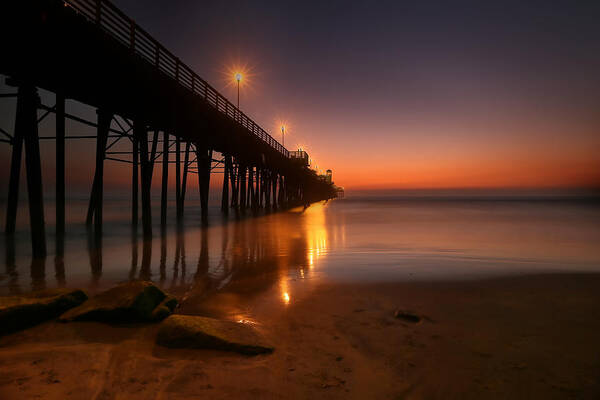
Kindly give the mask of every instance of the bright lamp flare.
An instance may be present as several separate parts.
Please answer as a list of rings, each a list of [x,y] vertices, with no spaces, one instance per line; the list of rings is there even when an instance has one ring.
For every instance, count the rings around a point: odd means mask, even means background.
[[[253,90],[252,85],[256,76],[252,68],[246,64],[238,62],[233,62],[228,65],[223,67],[221,74],[224,83],[226,87],[235,89],[236,93],[238,86],[248,93],[248,90]]]

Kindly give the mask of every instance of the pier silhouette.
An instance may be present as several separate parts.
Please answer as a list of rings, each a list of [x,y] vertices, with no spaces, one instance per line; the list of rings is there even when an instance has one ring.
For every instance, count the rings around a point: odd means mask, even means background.
[[[21,159],[24,147],[33,256],[42,258],[46,253],[44,206],[39,139],[51,139],[56,141],[56,223],[58,235],[65,230],[65,140],[91,139],[96,141],[95,170],[86,219],[87,226],[99,236],[102,232],[105,160],[131,165],[132,226],[137,229],[139,215],[145,239],[152,237],[151,185],[155,164],[162,164],[162,178],[160,219],[163,230],[167,223],[169,164],[175,163],[177,219],[183,218],[188,175],[195,174],[198,179],[202,222],[207,223],[209,186],[212,173],[219,173],[223,176],[221,210],[227,214],[231,208],[238,210],[278,209],[335,197],[334,185],[308,168],[308,155],[303,152],[290,152],[262,128],[109,1],[103,0],[33,0],[4,3],[0,21],[0,35],[19,39],[7,40],[0,63],[0,74],[7,76],[6,84],[15,88],[15,93],[1,93],[2,98],[15,98],[17,107],[14,133],[1,130],[3,142],[12,145],[12,151],[5,233],[15,233]],[[68,112],[64,105],[68,98],[97,108],[97,118],[94,122]],[[74,135],[65,131],[66,118],[95,128],[94,135]],[[56,116],[55,136],[39,137],[38,124],[51,112]],[[52,105],[42,103],[38,93],[39,88],[55,93],[56,103]],[[130,146],[127,151],[117,151],[112,147],[125,142]]]

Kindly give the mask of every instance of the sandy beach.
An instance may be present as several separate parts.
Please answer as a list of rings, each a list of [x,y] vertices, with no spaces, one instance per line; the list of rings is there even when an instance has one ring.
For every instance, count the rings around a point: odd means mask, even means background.
[[[201,301],[194,299],[193,308],[184,301],[178,312],[216,316],[233,315],[242,300],[257,318],[252,323],[276,347],[273,354],[250,357],[219,351],[166,349],[153,343],[159,325],[112,325],[90,322],[61,323],[51,322],[0,338],[0,397],[4,399],[138,399],[243,398],[464,399],[562,399],[566,398],[591,399],[600,397],[600,342],[596,341],[600,326],[600,274],[553,274],[466,281],[383,283],[323,283],[315,286],[310,293],[282,308],[273,302],[271,291],[248,298],[246,281]],[[422,318],[417,324],[394,317],[397,309],[409,311]]]

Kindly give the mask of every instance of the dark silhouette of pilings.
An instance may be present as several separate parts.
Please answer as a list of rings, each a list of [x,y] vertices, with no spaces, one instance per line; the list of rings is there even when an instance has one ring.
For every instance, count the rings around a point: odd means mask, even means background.
[[[39,258],[33,258],[30,265],[31,287],[31,291],[38,291],[46,289],[46,270],[46,257],[41,257]]]
[[[260,190],[259,205],[258,203],[260,209],[261,208],[263,207],[264,196],[265,194],[265,184],[264,171],[262,168],[260,171],[260,181],[259,179],[260,185]]]
[[[246,167],[242,162],[238,160],[237,177],[237,207],[241,210],[245,209],[246,197]]]
[[[230,172],[230,182],[232,194],[231,197],[231,207],[237,211],[239,208],[239,199],[240,177],[240,172],[239,163],[237,163],[231,167]]]
[[[7,215],[5,229],[5,234],[13,234],[15,231],[18,202],[20,173],[23,143],[23,134],[20,125],[22,123],[19,112],[19,108],[17,108],[17,116],[15,124],[15,132],[11,141],[12,147],[11,162],[8,193],[7,210]],[[23,100],[21,100],[21,106],[20,110],[22,114]]]
[[[230,207],[239,210],[274,209],[307,202],[306,189],[301,177],[295,175],[289,176],[273,167],[249,158],[222,153],[222,160],[213,160],[213,150],[210,144],[185,140],[184,156],[182,161],[181,137],[174,133],[175,151],[171,149],[170,134],[163,130],[161,136],[158,129],[150,126],[142,119],[134,119],[130,130],[118,132],[131,140],[132,146],[130,162],[132,166],[132,221],[134,236],[137,231],[139,202],[141,196],[141,216],[144,239],[152,238],[152,219],[150,191],[154,166],[160,156],[162,165],[161,206],[160,219],[162,233],[166,228],[170,153],[175,153],[177,222],[181,222],[183,217],[188,173],[198,173],[198,178],[202,223],[207,224],[210,178],[214,161],[223,165],[223,181],[221,207],[222,213],[227,214]],[[24,143],[25,147],[31,231],[34,256],[40,257],[46,254],[45,232],[38,130],[37,109],[41,107],[36,88],[31,85],[20,85],[17,97],[17,112],[14,137],[10,139],[13,147],[5,231],[9,234],[15,231],[20,165]],[[97,124],[88,123],[96,127],[96,156],[94,176],[86,219],[95,236],[100,236],[102,232],[104,161],[111,158],[107,156],[108,140],[114,130],[110,127],[117,116],[108,108],[100,107],[97,111]],[[65,227],[65,138],[65,117],[74,118],[65,112],[65,95],[56,94],[57,104],[52,110],[56,113],[56,149],[57,235],[63,235]],[[190,151],[195,152],[196,170],[191,168]],[[159,135],[162,139],[162,149],[157,157]],[[149,144],[149,131],[154,132]]]
[[[176,177],[175,175],[176,183],[176,217],[178,222],[180,221],[183,215],[181,207],[181,166],[180,143],[180,138],[176,137],[175,141],[176,167]]]
[[[270,207],[270,175],[269,171],[265,169],[263,172],[263,190],[262,194],[264,197],[264,208],[268,210]]]
[[[222,193],[221,206],[221,210],[226,216],[229,212],[229,183],[232,165],[231,156],[224,154],[223,169],[223,178]]]
[[[64,255],[65,251],[64,242],[64,234],[57,233],[56,237],[55,248],[55,256],[54,260],[55,270],[55,276],[58,287],[64,287],[66,283],[65,276],[65,270]]]
[[[166,279],[166,272],[167,250],[167,236],[164,230],[162,230],[161,233],[160,257],[159,266],[159,281],[162,285]]]
[[[137,232],[132,232],[131,237],[130,235],[131,242],[132,254],[130,270],[129,278],[131,280],[135,279],[138,263],[138,239]]]
[[[142,257],[139,275],[139,279],[146,280],[150,280],[152,275],[151,270],[152,246],[152,240],[143,240],[142,247]]]
[[[181,178],[180,193],[178,200],[177,218],[178,222],[182,221],[184,213],[184,209],[185,199],[187,188],[187,180],[189,165],[189,158],[190,146],[191,146],[189,142],[187,142],[185,147],[184,162],[183,173]]]
[[[167,218],[168,189],[168,177],[169,155],[169,134],[165,131],[163,134],[163,140],[162,163],[162,175],[161,198],[161,230],[163,233],[166,228]]]
[[[139,183],[139,145],[137,137],[134,134],[131,139],[132,143],[132,230],[137,232],[137,228],[139,217],[138,213],[139,201],[138,197]]]
[[[202,223],[206,224],[208,220],[208,201],[209,195],[210,177],[212,157],[212,150],[196,146],[197,171],[201,208],[201,215]]]
[[[65,96],[57,92],[56,96],[55,117],[56,141],[56,208],[55,212],[56,216],[56,232],[57,236],[64,235],[65,231],[65,192],[66,188],[65,183]]]
[[[142,218],[142,227],[144,238],[152,238],[151,202],[151,192],[150,194],[152,175],[152,171],[151,160],[148,151],[148,136],[145,124],[142,121],[134,120],[133,134],[138,140],[140,147],[141,181]]]
[[[29,84],[20,84],[18,89],[16,118],[14,135],[12,141],[13,149],[11,157],[11,168],[9,182],[9,188],[7,208],[7,217],[5,231],[9,235],[15,233],[18,200],[20,168],[23,144],[25,145],[26,159],[25,157],[31,235],[32,241],[32,253],[34,258],[46,256],[45,225],[43,199],[41,164],[38,132],[37,111],[39,100],[36,87]]]
[[[279,182],[278,186],[279,188],[278,197],[277,201],[280,206],[287,204],[286,201],[286,197],[287,197],[285,193],[284,180],[283,176],[279,175]]]
[[[246,199],[246,203],[247,207],[253,209],[254,207],[254,169],[251,165],[248,168],[248,189],[246,195],[247,195]]]
[[[46,255],[45,225],[44,214],[42,180],[41,164],[38,131],[37,116],[37,107],[39,100],[36,87],[31,86],[19,86],[19,96],[17,108],[17,118],[20,122],[18,130],[22,130],[22,134],[25,142],[27,175],[27,183],[29,204],[29,208],[33,253],[34,257],[42,257]]]
[[[95,233],[95,231],[88,230],[87,237],[87,247],[91,270],[92,280],[93,287],[97,285],[102,275],[102,268],[103,270],[102,261],[102,236]]]
[[[100,108],[97,112],[98,117],[96,147],[96,157],[95,172],[93,181],[92,192],[90,198],[86,220],[86,223],[90,228],[93,222],[95,232],[98,236],[102,231],[102,226],[103,192],[104,170],[104,162],[108,135],[113,114]]]

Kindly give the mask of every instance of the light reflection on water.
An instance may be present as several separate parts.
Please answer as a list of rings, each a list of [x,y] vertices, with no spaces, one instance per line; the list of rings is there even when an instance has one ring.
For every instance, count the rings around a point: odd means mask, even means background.
[[[208,229],[194,226],[198,219],[193,206],[186,209],[186,225],[180,229],[170,226],[164,236],[156,226],[153,241],[144,241],[133,235],[128,225],[127,202],[107,202],[104,235],[101,241],[87,235],[82,224],[71,224],[65,239],[54,237],[50,227],[48,247],[55,252],[45,259],[31,261],[28,236],[23,230],[14,238],[4,237],[0,248],[5,267],[0,273],[0,295],[13,294],[57,286],[82,287],[92,292],[132,279],[150,279],[166,290],[184,298],[182,312],[228,315],[236,320],[250,320],[247,300],[268,292],[284,307],[293,304],[306,289],[323,280],[391,280],[468,278],[504,274],[557,271],[600,271],[600,208],[597,204],[581,202],[361,201],[344,200],[312,205],[307,209],[262,215],[257,217],[223,220],[215,209]]]
[[[124,281],[138,279],[151,280],[164,289],[183,298],[186,312],[199,312],[198,307],[212,307],[208,313],[220,314],[226,307],[228,316],[240,321],[251,321],[243,309],[244,301],[274,287],[280,287],[280,302],[286,306],[295,297],[290,282],[298,277],[308,280],[316,278],[311,272],[317,262],[308,256],[326,247],[325,204],[316,204],[306,210],[294,210],[287,212],[241,217],[233,216],[226,220],[217,214],[213,215],[213,224],[206,228],[193,226],[194,212],[191,206],[183,227],[170,226],[163,235],[156,226],[153,240],[145,241],[139,235],[133,235],[124,214],[121,220],[114,215],[127,208],[127,202],[105,206],[107,217],[102,238],[93,237],[81,224],[74,224],[64,238],[55,237],[49,228],[48,249],[56,251],[45,259],[31,261],[27,230],[22,227],[16,237],[3,237],[1,250],[6,270],[0,272],[0,295],[14,294],[54,287],[81,287],[93,293]],[[206,305],[208,299],[219,294],[220,305]]]

